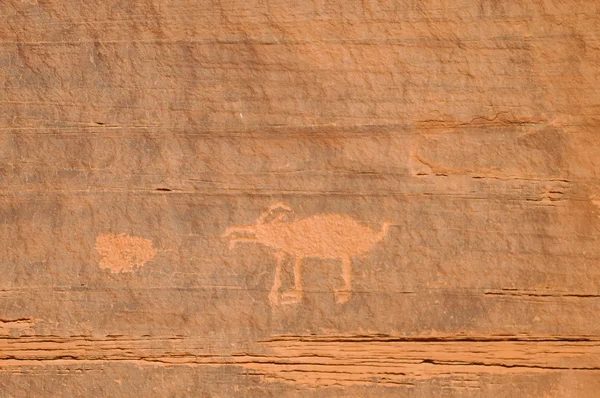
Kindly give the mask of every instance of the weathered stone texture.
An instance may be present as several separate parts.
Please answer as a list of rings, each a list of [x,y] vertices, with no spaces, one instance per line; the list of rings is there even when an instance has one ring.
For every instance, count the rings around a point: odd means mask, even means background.
[[[110,1],[4,0],[0,5],[0,397],[106,396],[463,397],[598,397],[600,381],[600,3],[595,0],[334,0]]]

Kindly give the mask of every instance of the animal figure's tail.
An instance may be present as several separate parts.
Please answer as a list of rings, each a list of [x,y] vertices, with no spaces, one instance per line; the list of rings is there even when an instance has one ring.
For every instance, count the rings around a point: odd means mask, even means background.
[[[391,225],[391,222],[387,221],[382,224],[382,227],[380,231],[377,235],[377,241],[380,241],[386,237],[389,232],[389,229]]]

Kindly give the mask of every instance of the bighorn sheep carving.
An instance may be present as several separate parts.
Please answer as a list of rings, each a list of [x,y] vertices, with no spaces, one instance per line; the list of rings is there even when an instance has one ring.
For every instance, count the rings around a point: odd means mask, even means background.
[[[279,290],[281,286],[281,267],[286,254],[295,258],[294,269],[294,289],[282,293],[282,304],[297,303],[303,299],[302,270],[302,262],[303,258],[341,259],[344,287],[335,290],[336,302],[341,304],[349,300],[351,293],[351,258],[367,252],[388,234],[390,222],[384,222],[381,230],[377,232],[348,216],[332,214],[317,214],[307,218],[292,220],[290,216],[293,212],[290,206],[282,202],[271,205],[258,219],[257,224],[229,227],[222,236],[230,239],[229,248],[233,249],[237,243],[259,243],[276,250],[277,263],[274,283],[269,295],[270,302],[274,305],[279,303]]]

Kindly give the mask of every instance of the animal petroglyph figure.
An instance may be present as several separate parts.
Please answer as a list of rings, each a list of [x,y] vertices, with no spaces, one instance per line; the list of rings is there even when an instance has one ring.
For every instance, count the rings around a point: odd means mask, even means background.
[[[375,231],[348,216],[333,214],[317,214],[310,217],[295,220],[291,219],[292,208],[284,203],[275,203],[257,219],[257,224],[229,227],[222,236],[231,240],[229,246],[232,250],[237,243],[259,243],[276,250],[277,263],[274,283],[269,296],[271,304],[279,304],[279,290],[281,286],[281,269],[285,254],[294,257],[294,289],[282,293],[282,303],[296,303],[301,301],[303,296],[302,275],[302,259],[307,258],[332,259],[341,260],[344,285],[341,289],[336,289],[335,294],[337,303],[344,303],[349,300],[351,292],[351,258],[367,252],[388,234],[390,223],[385,221],[380,231]]]

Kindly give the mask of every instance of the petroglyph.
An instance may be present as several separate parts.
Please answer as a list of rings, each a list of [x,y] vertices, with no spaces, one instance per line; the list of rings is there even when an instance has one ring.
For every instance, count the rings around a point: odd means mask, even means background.
[[[302,259],[307,258],[332,259],[341,260],[343,287],[335,291],[336,303],[346,303],[351,296],[352,280],[352,257],[365,254],[388,234],[390,222],[384,222],[380,231],[375,231],[348,216],[333,214],[317,214],[307,218],[292,220],[293,209],[285,203],[275,203],[257,219],[257,224],[229,227],[222,236],[230,239],[229,248],[233,249],[237,243],[259,243],[276,250],[276,266],[274,283],[268,298],[273,305],[279,304],[279,290],[281,286],[281,270],[285,254],[294,257],[294,288],[281,294],[281,302],[285,304],[301,302],[303,296],[302,273]]]
[[[111,273],[132,272],[154,258],[158,251],[153,247],[152,240],[136,236],[129,236],[124,233],[119,234],[107,234],[96,237],[96,251],[102,256],[98,266],[103,269],[109,269]]]

